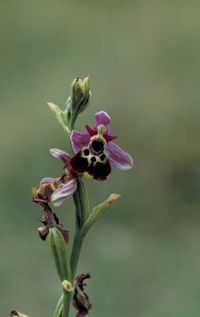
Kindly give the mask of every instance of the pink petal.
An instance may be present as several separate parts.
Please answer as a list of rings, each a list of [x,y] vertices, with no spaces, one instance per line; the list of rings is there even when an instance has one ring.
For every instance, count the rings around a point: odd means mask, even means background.
[[[55,191],[54,192],[51,197],[51,200],[54,205],[57,206],[61,205],[64,201],[64,199],[66,199],[70,197],[76,190],[77,186],[77,180],[76,178],[72,178],[71,180],[67,182],[64,186],[60,188]]]
[[[90,139],[90,135],[87,133],[81,133],[75,130],[73,130],[71,135],[72,145],[73,149],[75,153],[79,152],[82,148],[88,146]]]
[[[133,160],[131,156],[126,152],[124,151],[118,146],[114,143],[111,142],[107,144],[107,151],[109,155],[109,158],[111,165],[112,166],[122,170],[127,170],[133,167]]]
[[[62,150],[56,148],[52,148],[51,150],[50,148],[50,154],[54,157],[63,161],[66,167],[68,167],[70,164],[70,159],[71,159],[70,155],[66,152]]]
[[[107,127],[111,122],[111,118],[106,112],[102,111],[100,112],[98,112],[95,114],[96,126],[103,124],[104,125]]]
[[[43,178],[40,182],[40,185],[47,184],[51,184],[59,180],[61,178],[56,178],[47,177]]]
[[[105,134],[104,137],[108,143],[109,142],[110,142],[118,138],[118,136],[117,135]]]
[[[86,125],[86,127],[85,125],[86,129],[90,136],[91,137],[97,134],[97,133],[96,129],[91,128],[90,126]]]
[[[65,201],[65,199],[61,199],[59,200],[58,200],[54,202],[53,203],[54,206],[57,207],[61,206]]]

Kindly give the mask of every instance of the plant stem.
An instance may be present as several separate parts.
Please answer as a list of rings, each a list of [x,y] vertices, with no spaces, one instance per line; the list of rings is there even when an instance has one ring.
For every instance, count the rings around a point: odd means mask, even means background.
[[[70,293],[65,290],[63,290],[63,306],[62,317],[68,317],[69,315],[71,300],[71,293]]]
[[[75,277],[78,264],[78,262],[81,250],[83,240],[82,239],[80,234],[80,230],[76,230],[75,237],[74,236],[74,241],[71,256],[71,262],[70,260],[71,268],[72,279],[73,281]]]
[[[79,179],[78,182],[77,191],[73,194],[74,203],[76,207],[76,228],[72,249],[70,260],[71,272],[71,282],[73,286],[75,276],[82,245],[83,241],[83,237],[81,235],[81,230],[84,224],[88,217],[89,213],[89,205],[87,193],[85,189],[85,187],[81,179]],[[64,292],[61,296],[57,304],[55,312],[53,317],[68,317],[69,315],[70,306],[72,298],[72,294],[71,293],[67,293],[67,295],[65,291]]]

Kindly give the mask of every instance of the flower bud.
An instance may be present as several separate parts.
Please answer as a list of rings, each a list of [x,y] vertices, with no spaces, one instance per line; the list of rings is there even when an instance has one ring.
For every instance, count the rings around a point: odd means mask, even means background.
[[[55,115],[58,121],[64,129],[66,132],[70,133],[74,126],[74,124],[77,118],[78,114],[82,112],[87,108],[91,94],[89,82],[89,77],[87,77],[83,80],[77,77],[73,81],[71,85],[71,92],[69,97],[67,98],[65,110],[61,110],[57,105],[51,102],[48,103],[48,105],[51,110]]]
[[[84,99],[82,103],[80,108],[79,109],[79,113],[83,112],[87,107],[89,105],[89,101],[91,94],[89,82],[89,77],[87,77],[83,80],[84,94]]]
[[[70,105],[69,102],[69,98],[67,101],[67,105],[68,111],[72,112],[71,113],[71,117],[72,121],[76,119],[79,113],[83,112],[87,107],[89,103],[89,99],[91,94],[90,89],[89,81],[89,77],[87,77],[83,80],[82,80],[79,78],[74,79],[71,85],[71,90],[70,101]]]

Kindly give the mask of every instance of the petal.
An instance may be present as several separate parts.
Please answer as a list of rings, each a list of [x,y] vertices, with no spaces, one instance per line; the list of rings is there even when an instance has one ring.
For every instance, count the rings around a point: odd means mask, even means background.
[[[40,185],[47,184],[51,184],[59,180],[61,178],[56,178],[47,177],[43,178],[40,182]]]
[[[96,126],[103,124],[104,125],[107,127],[111,122],[111,118],[106,112],[102,111],[100,112],[98,112],[95,114]]]
[[[97,134],[97,133],[96,129],[91,128],[90,126],[86,125],[86,127],[85,125],[86,129],[90,136],[91,137]]]
[[[51,150],[50,148],[50,154],[54,157],[63,161],[67,168],[70,164],[70,162],[69,164],[71,158],[69,154],[66,152],[62,150],[56,148],[52,148]]]
[[[107,146],[107,151],[109,155],[109,158],[111,165],[112,166],[122,170],[127,170],[133,167],[133,160],[131,156],[126,152],[124,151],[118,146],[114,143],[110,142]]]
[[[64,199],[68,198],[76,191],[77,185],[77,180],[76,178],[72,178],[71,180],[67,182],[64,186],[60,188],[55,191],[54,192],[51,197],[51,200],[54,205],[57,206],[61,205],[64,201]]]
[[[104,137],[106,139],[107,143],[117,139],[119,137],[117,135],[105,134]]]
[[[79,152],[83,147],[88,146],[88,144],[90,140],[90,135],[87,133],[81,133],[75,130],[73,130],[71,135],[72,145],[73,149],[75,153]]]
[[[45,225],[47,226],[42,226],[38,228],[38,232],[40,237],[42,240],[46,240],[46,238],[49,232],[49,226]]]
[[[65,201],[65,199],[61,199],[59,200],[58,200],[54,202],[53,203],[54,206],[57,207],[61,206]]]

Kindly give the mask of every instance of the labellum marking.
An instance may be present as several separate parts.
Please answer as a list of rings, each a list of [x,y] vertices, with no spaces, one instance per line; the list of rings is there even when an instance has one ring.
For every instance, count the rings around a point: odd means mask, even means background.
[[[73,157],[72,158],[70,163],[73,169],[76,173],[82,174],[87,173],[93,177],[94,179],[101,180],[105,180],[108,175],[110,174],[111,170],[110,162],[109,161],[108,156],[104,150],[104,143],[100,139],[101,144],[97,144],[103,146],[103,151],[101,150],[100,154],[94,152],[91,148],[84,148],[80,151]],[[92,142],[97,142],[96,140]]]

